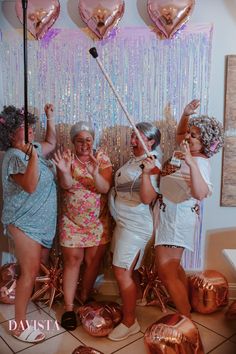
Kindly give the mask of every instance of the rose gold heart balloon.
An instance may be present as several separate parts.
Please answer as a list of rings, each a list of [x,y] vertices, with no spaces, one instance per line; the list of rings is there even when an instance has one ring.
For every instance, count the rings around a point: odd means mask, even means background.
[[[98,37],[100,39],[106,38],[111,32],[113,28],[115,28],[123,15],[125,6],[123,0],[79,0],[79,12],[82,19],[87,25]]]
[[[58,0],[29,0],[27,8],[27,28],[30,33],[37,39],[41,39],[47,32],[52,26],[58,17],[60,12],[60,4]],[[19,19],[23,24],[23,18],[22,1],[20,0],[16,0],[16,12]]]
[[[176,31],[180,29],[189,19],[192,12],[195,4],[195,0],[148,0],[148,12],[151,18],[156,25],[158,30],[167,38],[171,38]]]

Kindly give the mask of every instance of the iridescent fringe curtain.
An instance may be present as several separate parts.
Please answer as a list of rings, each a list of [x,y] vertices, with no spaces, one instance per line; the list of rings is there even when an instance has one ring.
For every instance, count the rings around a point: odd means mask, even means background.
[[[68,130],[72,124],[79,120],[89,120],[93,125],[96,132],[96,145],[102,145],[111,158],[115,169],[126,161],[130,154],[129,140],[130,126],[126,118],[96,62],[90,55],[88,51],[92,46],[96,46],[101,61],[135,122],[146,121],[153,122],[159,126],[162,132],[162,146],[164,159],[170,156],[174,148],[174,136],[176,124],[181,115],[184,106],[193,98],[201,98],[200,114],[207,114],[211,54],[212,26],[208,25],[190,25],[177,33],[172,40],[160,40],[152,29],[144,27],[140,28],[134,27],[118,29],[115,35],[103,41],[95,41],[83,30],[54,29],[49,31],[42,41],[28,40],[28,64],[29,106],[34,107],[40,116],[40,123],[38,127],[38,135],[43,136],[45,125],[45,118],[43,110],[45,102],[52,102],[55,106],[55,112],[58,136],[58,145],[70,145]],[[7,104],[13,104],[17,106],[23,106],[23,48],[22,37],[19,33],[11,34],[3,32],[0,38],[0,106]],[[194,254],[186,252],[184,266],[189,269],[200,269],[202,265],[202,239],[200,229],[196,236],[196,250]]]

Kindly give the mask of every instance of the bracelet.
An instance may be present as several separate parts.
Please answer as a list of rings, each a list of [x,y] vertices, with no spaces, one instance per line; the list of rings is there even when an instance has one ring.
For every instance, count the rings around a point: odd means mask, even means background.
[[[54,116],[53,118],[47,118],[47,121],[54,120]]]

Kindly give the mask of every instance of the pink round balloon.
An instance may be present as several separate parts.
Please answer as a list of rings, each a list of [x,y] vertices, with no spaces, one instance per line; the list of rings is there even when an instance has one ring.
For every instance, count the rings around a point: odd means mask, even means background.
[[[100,303],[93,302],[86,305],[79,307],[79,309],[78,310],[82,325],[86,332],[93,336],[100,337],[106,336],[112,331],[113,327],[113,319],[111,313],[105,308],[104,304]]]
[[[79,0],[79,12],[82,19],[89,28],[96,34],[99,39],[107,38],[111,32],[117,25],[124,13],[125,6],[123,0]]]
[[[167,38],[171,38],[189,19],[192,12],[195,4],[195,0],[148,0],[147,8],[149,13],[150,17],[156,25],[157,29]]]
[[[52,26],[58,17],[60,12],[60,4],[58,0],[29,0],[27,8],[27,28],[30,33],[37,39],[42,39],[43,37]],[[23,23],[23,18],[22,1],[18,0],[16,2],[16,13],[21,23]]]

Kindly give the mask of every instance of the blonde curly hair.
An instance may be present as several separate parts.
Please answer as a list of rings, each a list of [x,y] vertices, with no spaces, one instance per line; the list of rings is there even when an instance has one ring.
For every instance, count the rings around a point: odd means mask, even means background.
[[[203,116],[193,117],[189,119],[189,127],[194,126],[199,128],[200,130],[201,142],[203,146],[203,153],[208,157],[210,157],[217,153],[223,147],[224,141],[224,132],[222,124],[213,117],[205,116],[207,115],[201,115]]]

